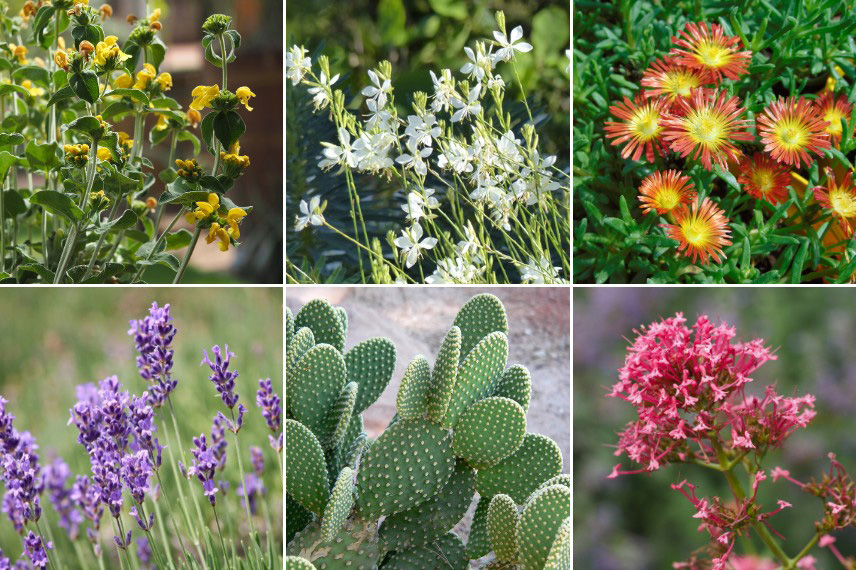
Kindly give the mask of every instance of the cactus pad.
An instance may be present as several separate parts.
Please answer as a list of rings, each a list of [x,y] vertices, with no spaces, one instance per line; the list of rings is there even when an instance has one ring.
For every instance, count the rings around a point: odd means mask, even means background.
[[[406,370],[397,395],[396,410],[401,419],[408,420],[424,417],[426,411],[428,394],[431,377],[430,365],[425,357],[418,355],[411,361]]]
[[[286,307],[285,311],[286,321],[286,347],[289,346],[295,333],[295,327],[294,316],[290,308]]]
[[[357,505],[360,515],[367,519],[375,519],[383,515],[392,515],[420,504],[438,493],[448,481],[454,470],[455,462],[447,432],[439,427],[424,420],[401,420],[388,429],[375,441],[364,455],[358,472],[357,483],[358,494]]]
[[[428,398],[428,419],[433,422],[439,424],[443,421],[456,382],[461,346],[461,332],[459,327],[453,326],[446,335],[438,352],[431,379],[431,385]]]
[[[487,517],[490,499],[480,498],[475,510],[466,547],[466,551],[468,559],[475,559],[483,557],[490,552],[491,548],[487,527]]]
[[[335,310],[338,317],[342,326],[344,337],[347,338],[348,326],[348,319],[347,314],[344,308],[340,307],[335,307],[334,311]]]
[[[490,502],[487,518],[487,525],[490,541],[498,559],[507,562],[513,562],[517,556],[517,531],[519,516],[516,505],[513,499],[507,495],[498,494]]]
[[[524,410],[515,400],[499,397],[493,397],[475,402],[460,418],[454,431],[453,449],[456,456],[464,459],[475,468],[490,466],[513,454],[522,445],[526,432],[526,419]]]
[[[310,562],[302,558],[293,556],[288,556],[286,560],[286,570],[316,570],[315,566]]]
[[[436,496],[415,507],[386,518],[380,530],[380,540],[387,550],[399,550],[423,546],[443,536],[459,522],[469,508],[474,492],[474,471],[463,461],[458,461],[454,472],[448,482]]]
[[[389,383],[395,367],[396,355],[396,348],[388,338],[372,338],[359,343],[346,353],[344,357],[348,372],[348,382],[356,382],[359,387],[354,413],[358,415],[374,403]]]
[[[345,338],[345,331],[340,316],[327,300],[316,299],[308,302],[299,310],[295,318],[295,324],[296,328],[307,327],[311,329],[318,344],[324,343],[332,346],[341,352],[344,348]]]
[[[325,418],[320,440],[325,447],[330,448],[339,446],[345,435],[348,427],[353,416],[353,410],[357,395],[358,388],[356,383],[351,382],[345,385],[335,403],[329,410]]]
[[[327,344],[318,344],[305,353],[296,365],[287,387],[287,396],[291,410],[295,418],[308,427],[316,434],[323,433],[325,416],[339,397],[346,382],[346,374],[345,363],[339,351]]]
[[[459,369],[457,378],[443,424],[447,428],[454,428],[461,414],[474,403],[490,395],[496,382],[506,365],[508,354],[508,341],[504,332],[493,332],[480,341],[470,352],[464,360]]]
[[[544,570],[570,570],[571,566],[570,562],[571,556],[571,518],[567,517],[562,523],[557,534],[546,560]]]
[[[476,488],[481,495],[490,498],[499,493],[510,495],[517,504],[522,504],[533,491],[539,487],[541,483],[559,474],[562,466],[561,452],[555,442],[546,436],[531,433],[526,435],[520,448],[512,455],[495,465],[478,471],[477,475]]]
[[[337,570],[344,568],[351,570],[376,570],[379,555],[375,525],[356,519],[348,519],[333,539],[327,542],[321,539],[321,527],[317,521],[311,524],[288,544],[286,551],[288,555],[298,556],[311,562],[317,570]]]
[[[524,570],[542,570],[564,520],[570,516],[570,502],[571,498],[570,489],[562,485],[553,485],[536,492],[529,500],[521,515],[518,530],[518,543],[520,555],[520,562]]]
[[[312,521],[313,517],[312,513],[295,500],[286,492],[286,503],[285,507],[286,529],[285,541],[289,542],[297,533],[301,531]]]
[[[329,493],[326,465],[322,448],[316,437],[307,427],[295,420],[286,420],[285,438],[286,442],[286,491],[294,499],[309,510],[319,515],[323,512]]]
[[[560,474],[556,476],[547,480],[540,485],[536,491],[551,485],[563,485],[571,489],[571,480],[569,474]]]
[[[508,333],[508,324],[505,310],[501,302],[496,296],[489,294],[480,294],[473,297],[462,306],[453,324],[461,329],[461,341],[460,360],[463,361],[469,353],[484,337],[494,332]]]
[[[497,384],[492,395],[509,398],[516,401],[523,409],[527,413],[531,397],[531,376],[527,368],[519,364],[510,367],[504,371]]]
[[[356,469],[356,464],[363,452],[366,448],[368,439],[366,433],[362,433],[355,439],[354,439],[347,451],[343,457],[344,464],[351,467],[352,469]]]
[[[342,527],[354,504],[354,495],[353,470],[349,467],[344,467],[340,473],[331,493],[324,512],[321,525],[321,537],[323,541],[331,541]]]
[[[456,534],[449,532],[427,546],[395,552],[383,566],[384,570],[435,570],[439,568],[446,570],[465,570],[468,565],[464,544]]]
[[[308,350],[315,346],[315,340],[312,331],[305,327],[298,330],[295,334],[288,348],[286,355],[286,370],[292,371],[297,363]]]

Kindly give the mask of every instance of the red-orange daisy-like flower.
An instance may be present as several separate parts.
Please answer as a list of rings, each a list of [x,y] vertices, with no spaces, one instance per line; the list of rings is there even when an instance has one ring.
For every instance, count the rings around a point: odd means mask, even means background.
[[[841,183],[836,182],[834,173],[831,168],[826,168],[827,186],[823,187],[818,186],[813,189],[815,199],[826,209],[831,210],[832,215],[839,219],[839,223],[844,232],[845,236],[850,237],[853,233],[853,226],[851,220],[856,221],[856,188],[853,184],[852,177],[852,171],[848,171]]]
[[[654,172],[643,180],[639,188],[639,201],[645,215],[654,209],[659,214],[665,214],[674,210],[681,204],[687,204],[696,198],[697,194],[694,186],[689,177],[676,170],[670,170],[663,172]]]
[[[830,124],[826,127],[825,131],[830,137],[831,144],[837,144],[842,135],[842,118],[849,121],[853,106],[847,99],[846,95],[840,95],[837,99],[833,93],[829,91],[825,91],[815,102],[815,106],[818,110],[821,118]]]
[[[703,265],[707,265],[710,257],[717,263],[726,258],[722,251],[723,246],[731,245],[728,221],[723,212],[711,199],[705,198],[700,204],[697,199],[693,201],[691,207],[685,204],[681,205],[674,213],[675,225],[664,225],[667,235],[671,238],[679,241],[678,251],[691,258],[694,264],[698,258]]]
[[[701,87],[706,84],[712,83],[712,79],[706,71],[688,68],[677,63],[675,58],[667,57],[654,61],[645,72],[640,84],[648,89],[644,92],[646,97],[657,97],[662,95],[672,102],[679,98],[688,98],[691,94],[692,90]]]
[[[829,134],[825,130],[830,124],[818,115],[818,111],[812,103],[804,98],[787,97],[774,100],[757,119],[757,129],[767,152],[777,161],[800,168],[803,162],[807,167],[814,161],[809,152],[820,155],[823,150],[830,148]]]
[[[679,115],[669,116],[664,122],[664,139],[671,144],[671,149],[685,157],[690,155],[694,159],[700,159],[705,169],[712,170],[712,161],[718,164],[726,170],[728,160],[738,161],[742,154],[732,141],[739,140],[753,140],[753,135],[746,131],[749,122],[740,118],[745,109],[738,106],[740,102],[737,97],[729,97],[726,92],[706,89],[698,89],[693,91],[689,99],[678,99]]]
[[[672,48],[670,55],[675,56],[676,62],[689,68],[709,72],[714,81],[718,82],[722,75],[734,81],[740,75],[748,72],[748,68],[752,55],[752,51],[740,51],[742,45],[739,37],[725,35],[721,26],[717,24],[687,22],[686,29],[679,32],[679,37],[673,37],[672,41],[677,47]]]
[[[787,188],[791,180],[789,169],[773,160],[767,155],[763,153],[757,153],[752,157],[744,157],[740,162],[737,180],[751,196],[757,199],[763,199],[774,205],[787,199],[788,195]]]
[[[643,152],[649,162],[654,162],[655,153],[665,156],[667,148],[662,139],[663,123],[667,114],[668,102],[665,98],[647,99],[640,93],[636,96],[634,102],[625,96],[624,101],[609,107],[610,113],[621,121],[606,121],[605,128],[608,138],[614,139],[611,144],[615,145],[627,143],[621,153],[622,158],[627,158],[631,156],[633,161],[639,160]]]

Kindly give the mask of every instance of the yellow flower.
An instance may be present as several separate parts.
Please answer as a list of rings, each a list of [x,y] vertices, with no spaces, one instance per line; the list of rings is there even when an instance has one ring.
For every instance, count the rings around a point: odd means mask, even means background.
[[[226,219],[230,227],[228,233],[232,238],[237,239],[240,237],[240,233],[238,224],[248,213],[239,207],[229,209]]]
[[[156,80],[158,84],[161,89],[161,91],[165,92],[171,89],[173,85],[173,81],[170,73],[163,72],[159,75]]]
[[[156,70],[151,64],[145,63],[143,69],[136,74],[136,81],[133,86],[133,88],[142,90],[147,88],[149,82],[155,79],[156,75]]]
[[[208,197],[208,201],[196,201],[197,209],[193,212],[186,214],[186,220],[190,223],[195,224],[198,220],[202,220],[209,217],[219,209],[219,196],[215,193],[210,193]]]
[[[188,122],[192,128],[196,128],[201,121],[201,115],[199,111],[195,109],[191,108],[186,113],[186,117]]]
[[[133,147],[134,140],[125,132],[121,131],[116,134],[118,134],[119,144],[129,150]]]
[[[107,66],[107,59],[114,59],[120,63],[125,61],[131,57],[127,54],[122,52],[117,43],[118,38],[115,36],[106,36],[103,42],[98,42],[95,48],[96,55],[95,59],[95,63],[102,67]]]
[[[130,88],[133,84],[133,79],[130,74],[124,73],[119,76],[113,80],[113,84],[115,88]]]
[[[160,20],[161,16],[161,8],[157,8],[153,10],[148,19],[152,22],[155,22]]]
[[[220,90],[218,85],[207,86],[201,85],[196,87],[192,91],[192,95],[194,99],[190,105],[190,108],[199,111],[206,107],[211,107],[211,101],[219,94]]]
[[[224,229],[219,224],[215,222],[210,227],[208,236],[206,237],[206,241],[209,245],[215,241],[219,240],[218,247],[222,252],[228,251],[230,243],[229,233]]]
[[[42,95],[45,93],[45,89],[41,87],[34,87],[31,80],[27,79],[27,80],[22,81],[21,86],[29,90],[30,96],[37,97]]]
[[[154,127],[155,130],[163,130],[168,127],[167,116],[162,114],[157,114],[158,119],[156,124]]]
[[[103,4],[99,9],[99,13],[102,20],[109,19],[113,14],[113,10],[111,6],[107,4]]]
[[[248,87],[244,86],[238,88],[236,92],[237,97],[240,99],[241,103],[245,106],[248,111],[253,111],[252,107],[249,106],[249,99],[256,96]]]
[[[105,161],[109,161],[113,158],[112,154],[108,149],[103,147],[99,147],[97,151],[97,157],[101,160]]]
[[[67,69],[68,65],[68,55],[66,51],[60,49],[55,53],[54,57],[54,61],[58,67],[63,69]]]
[[[27,62],[26,56],[28,52],[27,46],[22,45],[18,45],[10,43],[8,46],[12,53],[12,54],[18,61],[21,65],[25,65]]]

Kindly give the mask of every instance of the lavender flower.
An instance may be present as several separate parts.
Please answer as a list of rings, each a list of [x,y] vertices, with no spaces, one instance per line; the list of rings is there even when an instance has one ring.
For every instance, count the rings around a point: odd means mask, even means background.
[[[100,522],[104,508],[103,504],[101,503],[99,490],[95,487],[87,476],[83,475],[78,475],[71,489],[70,498],[80,510],[85,518],[91,521],[94,528],[87,528],[87,536],[93,544],[97,546],[97,532],[100,528]]]
[[[260,388],[257,392],[256,405],[260,408],[268,426],[275,435],[268,435],[271,446],[278,452],[282,450],[281,437],[278,440],[275,436],[281,427],[281,399],[274,391],[270,378],[263,380],[259,380],[259,384]]]
[[[149,404],[153,407],[159,407],[168,399],[170,394],[177,387],[177,381],[172,378],[171,371],[173,364],[173,352],[171,345],[177,331],[173,324],[169,303],[160,309],[155,301],[149,311],[149,316],[141,320],[131,320],[128,334],[133,335],[136,348],[139,354],[136,360],[138,369],[141,377],[152,384],[151,391],[148,397]]]
[[[37,567],[45,567],[48,563],[48,557],[45,548],[52,549],[54,545],[50,542],[44,543],[42,538],[34,533],[31,530],[24,540],[24,544],[27,555],[30,559],[33,565]]]
[[[150,546],[146,537],[140,537],[137,541],[137,555],[141,568],[149,570],[154,567],[151,560],[152,556],[152,552]]]
[[[0,549],[0,570],[11,570],[12,566],[9,558],[4,555],[2,549]]]
[[[135,436],[135,448],[145,450],[148,454],[150,459],[153,464],[155,469],[159,469],[162,463],[162,451],[163,447],[159,445],[158,439],[154,435],[156,428],[153,418],[153,409],[147,402],[149,397],[146,391],[139,397],[132,396],[129,406],[130,412],[130,422],[131,428]]]
[[[76,507],[76,502],[74,498],[73,488],[66,488],[66,483],[71,474],[67,463],[60,458],[56,458],[52,463],[46,466],[43,478],[45,487],[48,492],[52,504],[59,517],[58,525],[67,531],[70,540],[76,540],[79,533],[79,527],[83,520],[83,516]]]
[[[242,502],[248,501],[250,510],[253,515],[255,515],[257,510],[257,505],[258,499],[266,493],[265,487],[262,481],[255,474],[248,474],[245,478],[244,487],[237,489],[237,494],[242,498]]]
[[[211,369],[213,373],[208,379],[213,382],[225,405],[231,410],[234,408],[238,401],[238,395],[234,392],[235,384],[235,380],[238,376],[238,372],[229,370],[230,358],[236,355],[228,350],[228,344],[224,347],[225,356],[218,345],[211,348],[216,359],[212,362],[209,357],[207,351],[204,351],[204,357],[200,365],[207,364]]]
[[[225,467],[227,455],[226,450],[228,445],[225,436],[226,425],[230,422],[220,412],[214,419],[211,432],[211,448],[214,456],[217,460],[217,465],[216,470],[223,471]]]
[[[263,454],[261,448],[254,446],[250,446],[251,461],[252,465],[257,477],[261,478],[263,476],[264,468],[264,459]]]
[[[39,457],[36,453],[38,446],[29,432],[18,432],[14,427],[14,416],[6,411],[5,405],[8,401],[0,396],[0,462],[3,468],[3,479],[6,489],[2,503],[2,510],[7,514],[17,531],[21,532],[27,521],[38,521],[41,515],[40,496],[44,488],[39,465]]]
[[[129,492],[136,503],[142,503],[146,494],[149,490],[149,477],[151,476],[152,468],[149,458],[148,452],[141,450],[136,453],[123,456],[121,460],[121,475]]]
[[[216,505],[216,495],[219,490],[214,481],[215,472],[218,464],[218,460],[212,449],[208,447],[206,438],[204,434],[192,439],[195,447],[190,450],[193,457],[193,463],[187,471],[188,476],[195,476],[202,484],[204,493],[213,507]],[[181,470],[184,471],[183,465]]]

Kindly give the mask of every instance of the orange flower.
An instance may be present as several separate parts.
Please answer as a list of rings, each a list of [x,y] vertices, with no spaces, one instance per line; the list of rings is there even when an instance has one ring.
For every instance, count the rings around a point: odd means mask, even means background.
[[[740,100],[736,97],[729,97],[725,91],[705,89],[695,89],[689,99],[677,99],[680,115],[670,116],[664,122],[664,139],[671,143],[671,149],[684,157],[691,155],[692,160],[700,158],[703,166],[708,170],[712,170],[712,162],[719,164],[723,169],[727,169],[727,160],[738,161],[742,154],[731,141],[744,140],[749,141],[754,139],[752,134],[746,131],[748,122],[740,117],[746,109],[738,107]]]
[[[821,118],[816,108],[807,99],[800,97],[798,101],[793,97],[775,99],[757,119],[757,129],[767,152],[777,161],[800,168],[802,163],[809,167],[813,160],[808,151],[820,155],[823,150],[830,148],[829,135],[825,130],[830,124]]]
[[[791,180],[789,169],[772,160],[768,155],[761,153],[756,153],[752,158],[746,157],[742,159],[738,168],[739,172],[737,180],[751,196],[759,200],[763,199],[774,205],[787,199],[788,195],[787,188]]]
[[[853,236],[853,227],[850,220],[856,221],[856,188],[853,184],[852,177],[852,171],[848,171],[839,185],[836,181],[834,171],[830,168],[826,168],[827,187],[818,186],[813,189],[815,199],[824,208],[830,210],[833,216],[839,218],[839,223],[846,237]]]
[[[723,75],[728,78],[734,80],[746,72],[752,56],[752,51],[739,51],[742,47],[739,37],[725,35],[721,26],[717,24],[687,22],[686,29],[679,32],[679,37],[673,37],[672,41],[677,47],[672,48],[670,55],[675,56],[675,62],[691,69],[709,72],[714,82],[718,82]]]
[[[662,215],[672,211],[682,204],[687,204],[696,199],[697,194],[694,186],[689,177],[676,170],[670,170],[663,172],[654,172],[643,180],[639,189],[639,199],[642,205],[643,212],[647,214],[653,210]]]
[[[639,160],[643,152],[649,162],[654,162],[655,152],[663,156],[668,151],[661,138],[663,130],[663,123],[669,103],[665,98],[647,99],[639,92],[633,102],[625,96],[624,101],[609,107],[610,113],[622,121],[607,121],[605,125],[606,136],[613,139],[612,146],[627,142],[620,156],[627,158],[631,156],[633,161]]]
[[[830,137],[831,144],[836,145],[842,136],[842,118],[849,121],[853,105],[848,102],[846,95],[842,95],[835,99],[835,94],[829,91],[824,91],[814,104],[822,119],[831,124],[826,127],[825,131]]]
[[[677,98],[688,98],[691,94],[692,90],[712,82],[708,72],[701,70],[687,68],[677,64],[674,58],[668,56],[659,60],[655,60],[645,72],[641,81],[641,85],[648,88],[644,93],[646,97],[664,96],[673,104]]]
[[[683,203],[674,213],[675,225],[664,225],[667,235],[671,238],[679,241],[678,251],[691,258],[694,264],[698,257],[703,265],[708,265],[709,257],[718,263],[725,259],[722,248],[733,243],[729,240],[730,234],[728,220],[721,209],[709,198],[705,198],[701,203],[696,199],[690,207]]]

